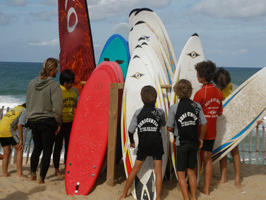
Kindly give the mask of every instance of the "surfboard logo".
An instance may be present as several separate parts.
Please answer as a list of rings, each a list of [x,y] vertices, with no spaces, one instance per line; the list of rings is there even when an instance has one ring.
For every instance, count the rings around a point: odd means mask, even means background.
[[[143,35],[137,40],[139,41],[144,40],[145,41],[149,41],[150,40],[150,36]]]
[[[140,79],[143,75],[144,77],[144,74],[137,72],[135,74],[130,77],[132,77],[138,79]]]
[[[201,55],[194,51],[191,52],[186,55],[188,55],[192,58],[194,59],[195,58]]]

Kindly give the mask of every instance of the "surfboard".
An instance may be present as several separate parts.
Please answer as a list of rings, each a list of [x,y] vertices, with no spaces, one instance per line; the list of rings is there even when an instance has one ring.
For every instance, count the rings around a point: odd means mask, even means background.
[[[95,67],[95,62],[93,46],[89,15],[87,7],[85,0],[77,0],[75,1],[58,1],[59,29],[60,51],[60,58],[61,72],[65,69],[70,69],[74,72],[75,76],[75,81],[74,85],[81,93],[82,86],[81,81],[86,81],[94,69]]]
[[[263,118],[266,114],[266,86],[266,66],[252,76],[246,81],[242,84],[229,96],[223,101],[223,115],[217,119],[217,134],[212,154],[212,158],[214,163],[218,162],[221,159],[226,155],[246,137],[256,125],[258,120]]]
[[[66,193],[72,195],[87,195],[93,187],[102,166],[106,153],[108,138],[109,114],[110,83],[115,83],[124,79],[119,65],[114,62],[102,62],[93,72],[84,87],[80,96],[75,115],[71,132],[69,143],[65,174],[65,183]]]
[[[110,33],[110,36],[115,34],[119,34],[120,35],[127,41],[128,41],[129,31],[130,31],[130,27],[128,23],[123,23],[125,22],[117,24],[112,28],[112,29]]]
[[[138,21],[142,21],[146,22],[157,36],[163,47],[166,54],[167,54],[169,62],[172,66],[172,70],[174,73],[177,62],[177,59],[176,59],[173,47],[168,34],[164,25],[159,16],[152,10],[148,8],[138,8],[132,10],[129,17],[129,23],[132,28]]]
[[[128,47],[128,43],[122,36],[118,34],[114,34],[108,39],[102,51],[101,55],[99,59],[99,64],[104,61],[113,61],[117,62],[120,66],[122,70],[123,74],[123,77],[126,78],[127,70],[130,58]]]
[[[205,58],[202,45],[199,36],[195,33],[189,38],[184,47],[180,55],[179,59],[174,76],[172,88],[171,93],[171,100],[170,98],[171,105],[176,104],[178,100],[173,88],[175,83],[182,79],[186,79],[190,81],[193,89],[191,99],[193,99],[195,93],[201,88],[201,84],[198,81],[197,77],[197,73],[195,69],[196,64],[205,60]],[[174,138],[173,133],[170,133],[170,142],[171,152],[172,164],[175,172],[176,178],[177,176],[176,172],[175,151],[175,142],[176,142]]]
[[[130,31],[129,36],[129,48],[131,53],[137,45],[141,45],[144,41],[145,42],[151,46],[156,53],[162,67],[164,75],[168,80],[168,84],[171,83],[171,80],[173,76],[172,68],[161,44],[158,38],[150,27],[147,23],[143,21],[138,21]]]
[[[136,157],[137,148],[131,149],[128,134],[128,127],[135,111],[143,106],[141,99],[140,92],[142,88],[147,85],[152,85],[157,91],[157,96],[156,107],[163,108],[162,94],[159,83],[149,59],[141,47],[137,47],[134,51],[129,66],[124,88],[122,107],[121,128],[121,135],[122,145],[123,159],[125,171],[127,178],[130,173],[134,164]],[[153,161],[151,157],[147,157],[140,171],[137,175],[133,184],[132,192],[134,199],[147,199],[151,200],[155,199],[156,195],[155,190],[155,176],[153,168]],[[167,144],[168,140],[163,140],[165,152],[163,156],[163,170],[167,164],[168,150],[167,152],[168,147]],[[138,145],[138,140],[137,133],[135,133],[134,138],[136,146]],[[163,129],[163,134],[166,134]]]

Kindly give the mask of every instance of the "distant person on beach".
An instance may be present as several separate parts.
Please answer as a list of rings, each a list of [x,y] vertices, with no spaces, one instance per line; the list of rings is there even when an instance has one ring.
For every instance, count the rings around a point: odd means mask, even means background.
[[[26,114],[25,107],[26,109],[26,104],[22,104],[8,111],[1,120],[0,123],[0,142],[3,148],[4,152],[3,158],[2,165],[3,176],[9,176],[8,171],[8,164],[11,153],[11,147],[14,146],[16,150],[16,157],[17,173],[18,177],[25,177],[25,176],[22,171],[23,151],[24,147],[23,140],[23,127],[26,123]],[[18,135],[16,134],[16,130],[18,130]]]
[[[195,173],[197,164],[197,155],[198,149],[202,148],[204,136],[206,131],[206,124],[207,122],[201,107],[199,104],[191,100],[190,99],[192,92],[192,85],[188,80],[182,79],[174,85],[174,91],[179,98],[179,102],[171,106],[169,112],[167,122],[167,127],[168,131],[173,132],[176,139],[175,148],[176,156],[175,160],[179,186],[181,190],[184,200],[189,200],[188,187],[186,179],[186,174],[188,175],[191,194],[191,200],[196,200],[197,182]],[[201,131],[199,136],[198,129],[199,123],[201,126]]]
[[[62,124],[60,130],[60,132],[56,135],[55,139],[55,143],[53,155],[53,161],[55,169],[55,175],[61,177],[62,175],[59,169],[59,166],[61,151],[63,143],[63,138],[65,142],[64,160],[64,163],[66,163],[67,153],[70,135],[72,124],[74,118],[75,110],[77,104],[78,98],[78,93],[77,89],[73,88],[72,85],[75,81],[75,77],[74,72],[68,69],[64,69],[61,73],[59,78],[62,91],[63,104],[62,119]]]
[[[130,146],[135,149],[135,143],[133,135],[137,127],[139,141],[136,161],[129,175],[125,185],[123,193],[120,198],[120,200],[125,199],[127,196],[128,191],[132,184],[137,174],[140,170],[147,156],[152,156],[154,161],[155,182],[156,190],[156,200],[160,200],[161,191],[162,185],[162,156],[164,152],[160,128],[165,125],[165,114],[163,110],[155,107],[156,100],[157,94],[156,90],[151,86],[144,86],[141,91],[141,97],[144,104],[142,108],[136,110],[131,121],[128,131],[129,136],[130,140]]]
[[[41,152],[43,152],[43,154],[40,166],[40,183],[44,183],[45,177],[49,168],[50,162],[55,136],[59,131],[62,118],[62,107],[63,109],[62,92],[60,86],[54,79],[56,76],[59,66],[59,61],[54,58],[48,58],[44,63],[40,75],[31,81],[30,82],[27,89],[26,104],[27,102],[27,110],[28,126],[31,128],[33,137],[34,144],[34,148],[31,157],[31,180],[36,180],[37,178],[36,173],[38,165]]]
[[[202,149],[202,158],[205,175],[204,173],[204,186],[202,192],[205,194],[209,195],[210,191],[209,190],[211,182],[213,169],[212,162],[212,152],[216,136],[216,125],[217,117],[222,114],[223,110],[222,103],[222,94],[219,89],[214,86],[211,82],[214,76],[216,69],[216,65],[211,61],[204,61],[196,64],[195,68],[197,72],[197,77],[199,82],[203,84],[202,88],[198,91],[196,93],[194,97],[194,101],[199,103],[202,108],[207,121],[207,126]]]
[[[231,94],[233,90],[232,87],[231,79],[230,74],[228,71],[223,68],[218,68],[215,74],[214,78],[214,82],[216,85],[221,91],[223,96],[223,100]],[[235,184],[238,189],[241,185],[240,180],[240,165],[241,167],[240,160],[240,156],[238,146],[236,146],[231,152],[234,162],[235,176]],[[220,160],[220,166],[221,176],[220,183],[225,183],[227,180],[227,156],[223,156],[225,157]]]

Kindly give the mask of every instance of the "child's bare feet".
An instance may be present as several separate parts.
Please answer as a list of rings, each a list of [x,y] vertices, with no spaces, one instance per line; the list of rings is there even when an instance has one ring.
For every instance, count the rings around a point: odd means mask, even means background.
[[[227,182],[227,179],[225,178],[221,178],[219,182],[219,184],[222,184]]]
[[[8,173],[3,173],[3,177],[9,177],[11,175]]]
[[[37,180],[37,176],[33,174],[32,174],[30,178],[31,181],[36,181]]]
[[[63,178],[63,174],[58,170],[55,171],[55,176],[57,176],[59,178]]]
[[[236,180],[235,183],[236,188],[241,189],[241,185],[240,180]]]
[[[23,174],[17,174],[17,177],[22,178],[27,178],[29,177]]]

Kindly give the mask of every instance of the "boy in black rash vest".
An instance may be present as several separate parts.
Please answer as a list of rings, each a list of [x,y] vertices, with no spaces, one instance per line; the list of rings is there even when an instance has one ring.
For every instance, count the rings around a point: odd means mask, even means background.
[[[192,93],[192,88],[191,83],[187,80],[183,79],[174,85],[174,90],[176,94],[179,98],[179,102],[171,106],[169,112],[167,122],[167,130],[174,133],[176,140],[176,167],[178,178],[178,180],[184,200],[189,200],[188,188],[185,176],[186,171],[189,179],[191,194],[191,199],[196,200],[196,185],[197,187],[195,170],[197,163],[197,153],[198,149],[202,147],[203,141],[204,136],[206,131],[206,122],[207,122],[201,107],[199,104],[189,99]],[[201,125],[201,133],[199,138],[198,134],[198,128],[200,123]]]
[[[133,182],[137,173],[140,171],[141,167],[145,160],[147,156],[152,156],[154,161],[154,170],[156,179],[155,183],[156,187],[156,200],[160,200],[161,189],[162,185],[162,156],[164,152],[160,128],[166,125],[165,118],[165,114],[163,110],[155,107],[156,100],[157,94],[156,90],[151,86],[144,86],[141,91],[141,96],[144,106],[135,112],[128,129],[130,141],[130,146],[135,148],[135,144],[133,134],[137,127],[138,133],[139,143],[138,147],[137,156],[135,163],[127,180],[123,193],[120,198],[120,200],[125,199],[127,195],[127,193]]]

